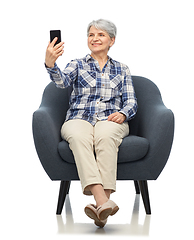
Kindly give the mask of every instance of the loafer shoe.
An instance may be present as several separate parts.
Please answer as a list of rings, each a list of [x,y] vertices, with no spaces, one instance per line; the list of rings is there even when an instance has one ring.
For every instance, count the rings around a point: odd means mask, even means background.
[[[113,216],[119,209],[119,208],[112,200],[108,200],[107,202],[97,208],[97,215],[98,219],[102,220],[100,221],[107,219],[109,215]]]
[[[103,220],[98,219],[97,213],[97,209],[95,205],[91,204],[90,204],[86,206],[84,210],[87,216],[94,220],[95,225],[102,228],[106,225],[107,221],[107,219]]]

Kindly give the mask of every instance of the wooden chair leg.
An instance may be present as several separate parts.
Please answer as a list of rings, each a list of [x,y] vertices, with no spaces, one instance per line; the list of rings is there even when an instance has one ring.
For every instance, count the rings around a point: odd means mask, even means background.
[[[58,202],[56,214],[59,215],[61,215],[64,204],[66,197],[66,196],[69,192],[70,184],[72,182],[68,181],[61,181],[59,193]]]
[[[151,214],[151,210],[149,196],[147,181],[138,181],[139,183],[139,185],[141,193],[143,200],[144,205],[146,213],[146,214],[150,215]]]
[[[135,188],[136,192],[136,194],[140,194],[140,191],[138,181],[134,181]]]

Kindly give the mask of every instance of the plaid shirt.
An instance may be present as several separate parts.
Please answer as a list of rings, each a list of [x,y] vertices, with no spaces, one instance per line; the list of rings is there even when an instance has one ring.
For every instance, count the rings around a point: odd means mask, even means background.
[[[109,115],[115,112],[123,113],[126,117],[126,122],[133,118],[137,110],[137,103],[130,72],[128,67],[125,65],[113,60],[109,57],[107,62],[102,70],[101,70],[97,61],[88,54],[85,58],[73,60],[66,67],[62,72],[55,63],[54,68],[47,68],[47,70],[50,75],[51,80],[60,88],[65,88],[73,85],[73,90],[70,99],[70,107],[66,116],[66,121],[72,119],[82,119],[90,122],[93,126],[99,120],[107,120]]]

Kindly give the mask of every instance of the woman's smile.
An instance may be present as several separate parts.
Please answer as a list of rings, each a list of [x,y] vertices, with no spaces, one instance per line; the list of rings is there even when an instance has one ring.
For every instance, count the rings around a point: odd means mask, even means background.
[[[98,43],[94,43],[91,45],[96,46],[100,46],[102,44]]]

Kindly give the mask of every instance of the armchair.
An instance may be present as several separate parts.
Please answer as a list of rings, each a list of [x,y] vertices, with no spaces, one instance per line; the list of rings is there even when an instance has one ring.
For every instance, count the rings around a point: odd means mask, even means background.
[[[169,157],[172,145],[174,133],[174,116],[171,110],[165,107],[162,100],[160,92],[156,85],[151,81],[143,77],[136,76],[132,76],[133,81],[138,103],[138,111],[134,119],[129,122],[130,128],[130,134],[125,138],[120,146],[118,154],[118,159],[117,180],[133,180],[135,185],[136,195],[141,193],[145,208],[146,214],[151,214],[151,210],[149,196],[147,180],[156,180],[165,166]],[[57,209],[57,214],[61,214],[66,196],[69,190],[70,182],[74,180],[79,180],[76,167],[72,153],[67,142],[61,139],[60,130],[65,118],[69,105],[69,97],[71,92],[71,88],[63,89],[58,89],[52,81],[46,87],[43,94],[41,105],[33,114],[33,134],[36,150],[42,165],[51,180],[56,180],[61,181]]]

